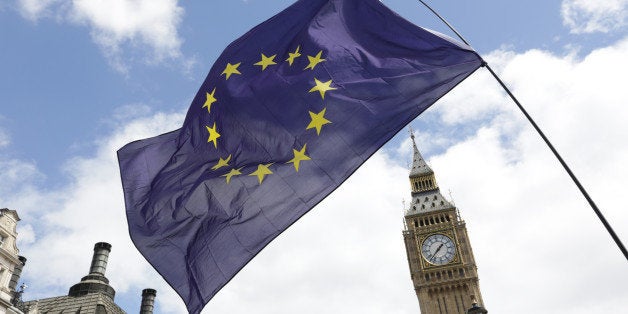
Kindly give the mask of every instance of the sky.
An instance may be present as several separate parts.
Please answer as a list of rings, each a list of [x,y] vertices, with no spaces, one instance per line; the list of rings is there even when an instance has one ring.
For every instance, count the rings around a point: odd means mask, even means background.
[[[104,241],[113,244],[106,276],[116,291],[116,301],[129,313],[138,312],[142,288],[157,289],[156,313],[185,313],[183,302],[133,247],[127,232],[122,193],[115,152],[126,143],[179,128],[192,98],[216,58],[229,43],[293,2],[285,0],[223,0],[205,1],[143,0],[0,0],[0,206],[19,211],[18,249],[28,260],[21,279],[28,285],[24,300],[63,295],[88,272],[94,243]],[[485,69],[481,69],[411,123],[419,148],[436,174],[442,193],[456,204],[467,226],[477,264],[485,307],[492,313],[580,313],[625,313],[628,297],[628,263],[573,183],[534,130]],[[628,216],[624,194],[628,184],[628,118],[626,78],[628,71],[628,0],[503,1],[478,0],[472,1],[430,1],[498,73],[545,132],[593,198],[621,239],[628,242]],[[348,181],[268,246],[208,303],[203,313],[416,313],[420,310],[411,283],[402,235],[403,200],[409,200],[408,168],[412,155],[408,132],[402,131],[360,168]],[[415,24],[455,36],[415,0],[383,0],[385,4]]]

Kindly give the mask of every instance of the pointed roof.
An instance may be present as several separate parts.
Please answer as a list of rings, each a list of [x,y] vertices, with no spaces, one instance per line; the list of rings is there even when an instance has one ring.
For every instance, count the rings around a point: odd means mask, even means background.
[[[448,209],[455,208],[455,206],[444,197],[441,194],[439,189],[430,191],[413,194],[412,199],[410,206],[406,210],[405,215],[408,216],[425,213]]]
[[[411,132],[411,137],[413,145],[414,154],[413,155],[413,161],[409,176],[412,177],[416,177],[420,176],[434,173],[432,169],[428,166],[418,149],[415,141],[415,137],[413,132]]]

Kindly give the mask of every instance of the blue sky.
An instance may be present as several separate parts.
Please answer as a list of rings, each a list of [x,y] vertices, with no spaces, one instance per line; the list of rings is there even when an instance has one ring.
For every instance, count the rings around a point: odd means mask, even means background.
[[[109,276],[118,292],[117,299],[129,313],[137,311],[140,291],[148,285],[158,289],[158,313],[180,313],[182,303],[134,250],[125,231],[124,210],[114,154],[124,143],[177,128],[189,103],[216,58],[228,43],[289,5],[293,1],[231,0],[216,1],[138,0],[92,1],[80,0],[0,0],[0,206],[15,209],[21,215],[19,249],[29,260],[23,275],[30,287],[26,299],[63,294],[88,271],[92,243],[105,240],[114,244]],[[445,191],[450,190],[467,221],[478,262],[484,299],[491,312],[524,313],[524,302],[539,302],[548,313],[620,313],[621,300],[627,300],[625,262],[564,174],[514,107],[483,70],[478,73],[412,123],[425,156],[430,160]],[[628,66],[628,0],[497,1],[479,0],[475,1],[434,1],[430,3],[496,68],[556,144],[625,240],[628,236],[620,197],[628,184],[625,163],[628,153],[626,94],[622,75]],[[261,313],[287,313],[306,303],[314,314],[328,308],[333,312],[380,313],[409,313],[417,311],[401,241],[401,198],[408,198],[405,168],[411,153],[407,135],[403,131],[327,201],[281,237],[242,272],[208,306],[206,313],[238,313],[254,307]],[[416,0],[386,0],[382,2],[416,24],[454,36]],[[590,282],[602,286],[595,302],[581,300]],[[321,228],[342,241],[315,243],[311,238]],[[365,237],[374,245],[372,251],[361,243],[359,235],[376,226],[380,231]],[[368,187],[381,195],[371,203],[359,199]],[[527,281],[515,277],[508,270],[520,267],[529,272]],[[363,228],[349,224],[364,211]],[[499,242],[510,255],[508,259],[493,249]],[[546,237],[533,232],[532,228],[552,229]],[[379,183],[375,188],[360,185],[369,180]],[[372,286],[381,288],[374,294],[363,287]],[[597,252],[594,257],[582,253],[588,249]],[[43,248],[57,249],[46,257]],[[503,289],[503,285],[515,285],[521,289]],[[388,210],[376,212],[373,203]],[[388,270],[379,269],[385,265],[399,265]],[[561,277],[581,273],[568,281]],[[281,250],[302,254],[297,258]],[[325,260],[334,252],[338,259]],[[368,278],[374,271],[383,275]],[[237,296],[251,296],[245,302]]]
[[[88,154],[90,140],[108,131],[106,122],[119,107],[132,104],[145,104],[153,110],[180,110],[185,107],[216,58],[227,44],[254,26],[291,3],[287,0],[264,3],[260,1],[220,1],[211,5],[199,2],[180,5],[181,13],[176,21],[176,38],[180,45],[155,49],[136,32],[131,39],[121,39],[117,44],[120,51],[113,57],[107,58],[113,48],[98,47],[90,33],[100,32],[84,24],[90,21],[73,22],[60,4],[52,4],[34,19],[25,18],[19,12],[19,2],[9,1],[3,8],[0,32],[3,44],[0,59],[3,74],[0,81],[3,95],[3,129],[11,134],[12,143],[21,143],[11,151],[21,158],[34,159],[45,173],[59,174],[58,165],[75,154]],[[438,3],[433,4],[467,39],[481,53],[487,53],[504,45],[515,51],[537,48],[560,52],[574,44],[585,53],[593,48],[618,38],[617,34],[573,35],[561,22],[560,3],[543,1],[505,2],[484,0],[446,6]],[[440,22],[417,2],[404,0],[384,2],[405,17],[420,25],[452,35]],[[156,61],[153,56],[160,53],[177,55]],[[46,141],[31,141],[42,136],[44,129]],[[116,62],[121,62],[122,70],[114,68]]]

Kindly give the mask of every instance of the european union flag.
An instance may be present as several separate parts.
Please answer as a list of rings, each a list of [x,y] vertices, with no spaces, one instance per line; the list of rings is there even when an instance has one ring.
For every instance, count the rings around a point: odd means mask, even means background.
[[[271,241],[333,191],[379,148],[408,123],[478,68],[483,61],[471,48],[407,22],[376,0],[301,0],[257,27],[229,45],[215,63],[194,99],[181,129],[152,138],[130,143],[118,151],[130,235],[137,248],[183,299],[190,313],[199,313],[207,302],[245,265]]]

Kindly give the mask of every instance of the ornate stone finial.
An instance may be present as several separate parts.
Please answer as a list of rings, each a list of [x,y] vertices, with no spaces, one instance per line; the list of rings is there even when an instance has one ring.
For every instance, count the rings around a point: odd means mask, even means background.
[[[451,204],[455,206],[455,202],[453,196],[453,194],[450,188],[448,191],[450,198],[450,200]]]
[[[471,294],[473,295],[470,295],[470,299],[472,300],[472,304],[477,304],[477,300],[475,295]]]
[[[472,300],[472,307],[469,309],[468,309],[466,313],[469,314],[487,314],[488,312],[486,309],[479,305],[475,295],[470,295],[470,296]]]

